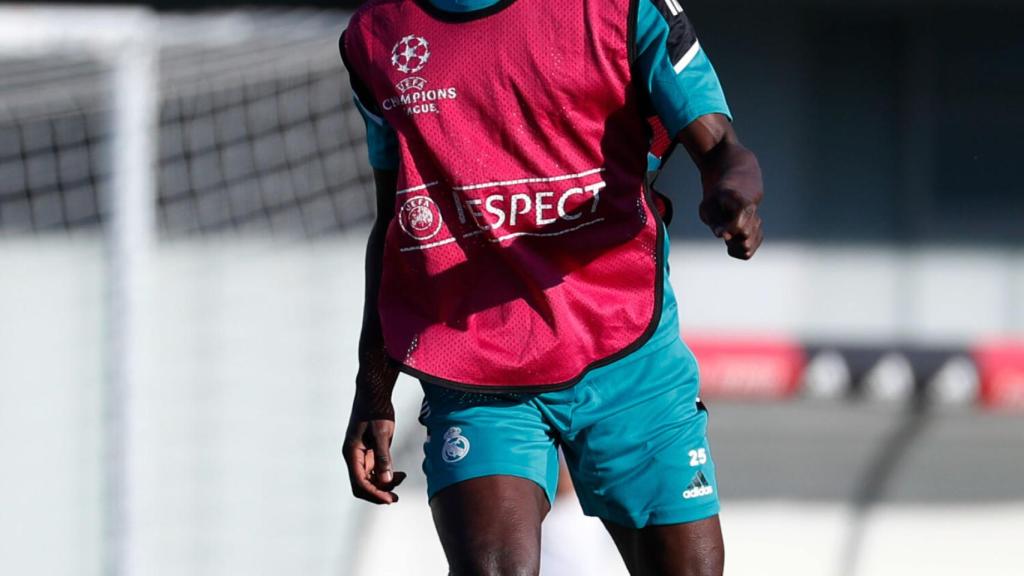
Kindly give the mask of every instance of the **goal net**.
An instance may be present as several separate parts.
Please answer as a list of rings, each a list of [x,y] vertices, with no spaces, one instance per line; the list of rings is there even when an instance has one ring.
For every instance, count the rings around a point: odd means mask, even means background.
[[[85,575],[348,574],[352,563],[356,508],[351,501],[339,452],[351,391],[362,301],[362,254],[374,204],[362,121],[354,107],[336,45],[347,16],[335,11],[261,11],[159,16],[144,10],[10,7],[0,7],[0,449],[5,471],[0,477],[0,530],[6,566],[20,573]]]

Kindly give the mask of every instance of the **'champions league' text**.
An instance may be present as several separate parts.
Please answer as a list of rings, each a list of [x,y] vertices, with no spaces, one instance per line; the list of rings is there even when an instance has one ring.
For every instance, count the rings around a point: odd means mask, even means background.
[[[383,110],[388,111],[398,108],[404,109],[407,114],[418,114],[438,111],[436,102],[440,100],[453,100],[457,98],[457,91],[455,87],[444,88],[444,89],[417,91],[388,98],[381,103]]]

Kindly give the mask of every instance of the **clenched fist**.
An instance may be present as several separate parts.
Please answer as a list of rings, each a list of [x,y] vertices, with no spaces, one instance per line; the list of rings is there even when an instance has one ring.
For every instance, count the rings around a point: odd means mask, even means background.
[[[760,246],[763,240],[762,220],[757,210],[760,194],[745,194],[729,188],[719,188],[708,196],[700,205],[700,218],[711,229],[715,236],[721,238],[725,241],[729,255],[738,259],[749,260]]]

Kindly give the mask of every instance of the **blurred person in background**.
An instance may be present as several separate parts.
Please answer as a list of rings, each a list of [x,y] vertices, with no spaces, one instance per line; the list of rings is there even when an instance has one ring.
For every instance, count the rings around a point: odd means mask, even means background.
[[[750,259],[761,243],[761,174],[755,157],[736,138],[718,78],[677,0],[589,1],[556,6],[534,0],[411,0],[368,2],[351,18],[340,47],[365,122],[377,191],[378,215],[367,246],[365,303],[356,394],[344,448],[354,495],[376,504],[391,504],[405,473],[393,471],[390,447],[395,429],[391,393],[400,370],[420,379],[426,394],[420,420],[428,430],[424,466],[434,521],[453,574],[538,574],[542,528],[558,479],[557,446],[562,446],[584,513],[601,518],[632,574],[722,574],[724,558],[714,466],[706,436],[707,413],[698,398],[698,371],[693,355],[680,338],[676,302],[668,277],[667,199],[650,191],[648,170],[658,171],[655,135],[670,135],[668,149],[681,142],[701,172],[704,192],[699,214],[735,258]]]

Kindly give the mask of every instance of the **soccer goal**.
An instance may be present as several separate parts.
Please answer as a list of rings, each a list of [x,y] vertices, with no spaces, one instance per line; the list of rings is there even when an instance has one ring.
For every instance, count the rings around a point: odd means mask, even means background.
[[[336,48],[347,13],[296,9],[160,15],[143,9],[6,6],[0,7],[0,433],[0,530],[5,566],[13,572],[97,576],[270,574],[347,575],[351,564],[354,508],[339,451],[355,374],[365,238],[375,208],[364,133]]]
[[[131,393],[141,371],[139,350],[145,270],[152,243],[155,188],[155,127],[158,102],[154,19],[147,11],[127,9],[62,9],[9,6],[0,9],[0,231],[8,238],[18,233],[52,231],[71,233],[101,229],[105,268],[104,345],[96,347],[85,341],[80,345],[101,355],[102,377],[89,428],[100,432],[90,439],[88,430],[77,430],[89,445],[84,452],[99,459],[101,471],[86,479],[81,502],[72,510],[79,513],[57,533],[68,538],[65,557],[73,563],[98,557],[102,560],[83,564],[116,576],[130,573],[131,464],[129,458],[135,414]],[[62,570],[60,555],[44,554],[26,564]],[[13,460],[27,464],[20,472],[27,478],[45,463],[38,456]],[[88,529],[99,523],[102,536],[82,539],[74,537],[74,529]],[[14,554],[38,552],[23,532],[8,541],[25,540],[29,547],[12,547]],[[86,388],[98,382],[83,374],[69,385]],[[25,525],[45,531],[48,522],[28,516]],[[46,388],[47,384],[28,376],[20,385]],[[43,326],[22,325],[22,330],[40,332]],[[9,265],[0,274],[7,276],[19,273]],[[63,362],[57,350],[50,362]],[[60,512],[43,509],[42,517]],[[74,254],[63,257],[74,266]]]

